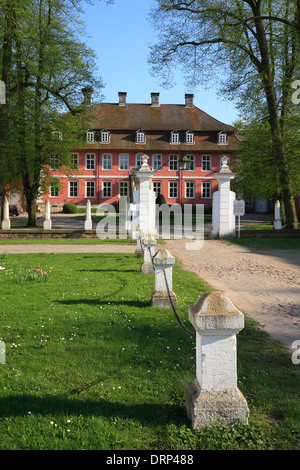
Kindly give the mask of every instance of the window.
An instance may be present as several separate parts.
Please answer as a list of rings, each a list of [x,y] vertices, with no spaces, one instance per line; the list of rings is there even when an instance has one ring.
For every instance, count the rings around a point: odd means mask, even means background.
[[[122,181],[120,182],[119,183],[119,195],[122,196],[128,196],[128,182],[126,181]]]
[[[69,181],[69,197],[78,197],[78,181]]]
[[[172,181],[170,181],[169,184],[169,198],[177,198],[178,196],[178,182]]]
[[[74,170],[78,170],[79,168],[79,158],[77,154],[72,154],[71,157],[71,169]]]
[[[101,131],[101,134],[100,139],[101,143],[110,143],[110,132],[106,130],[102,130],[104,131]]]
[[[95,196],[95,182],[93,181],[86,181],[86,197],[89,198],[94,198]]]
[[[136,132],[136,143],[144,144],[146,141],[145,132],[141,130],[140,130]]]
[[[102,169],[105,170],[112,170],[112,155],[110,154],[103,154],[102,157]]]
[[[170,143],[173,144],[179,144],[180,142],[179,133],[177,131],[173,131],[172,133],[171,131],[170,139]]]
[[[202,182],[202,198],[211,198],[211,182]]]
[[[112,197],[112,182],[110,181],[103,181],[102,188],[102,197],[104,198],[108,198]]]
[[[178,169],[178,155],[170,155],[169,160],[169,170],[173,171],[177,171]]]
[[[120,154],[119,157],[119,169],[122,170],[128,170],[129,168],[129,161],[128,154]]]
[[[186,190],[186,195],[185,193],[186,198],[194,198],[195,196],[195,182],[186,182],[185,188]]]
[[[152,157],[152,170],[162,171],[162,155],[158,154],[153,154]]]
[[[50,163],[49,161],[50,169],[53,170],[58,170],[59,168],[60,159],[58,155],[52,155],[50,158]]]
[[[52,131],[52,134],[51,132],[53,139],[54,140],[63,140],[63,135],[61,131]]]
[[[162,186],[162,182],[160,181],[153,181],[153,191],[155,192],[156,196],[157,197],[160,193],[161,195]]]
[[[86,170],[95,170],[95,155],[93,154],[86,154]]]
[[[205,171],[210,171],[211,169],[211,156],[209,155],[202,155],[201,159],[202,165],[202,170]]]
[[[252,196],[246,196],[245,199],[245,207],[248,208],[252,208],[253,206],[253,200]]]
[[[49,190],[50,197],[59,197],[59,185],[58,181],[52,181],[52,184],[50,186],[50,192]]]
[[[193,155],[185,155],[187,156],[183,157],[183,169],[187,171],[194,171],[195,169],[195,156]]]
[[[221,145],[227,145],[227,136],[226,132],[221,131],[218,135],[218,144]]]
[[[187,131],[185,135],[185,143],[188,144],[194,144],[194,133],[190,131]]]
[[[88,131],[86,135],[86,139],[88,143],[94,143],[95,139],[95,133],[92,131]]]
[[[135,164],[136,168],[137,168],[141,167],[143,162],[142,159],[142,157],[143,153],[140,153],[136,155],[136,166]]]

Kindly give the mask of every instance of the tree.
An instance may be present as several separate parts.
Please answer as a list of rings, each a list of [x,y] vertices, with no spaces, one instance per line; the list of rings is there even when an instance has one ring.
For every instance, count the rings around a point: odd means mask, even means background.
[[[87,83],[98,89],[102,87],[101,80],[95,77],[94,54],[74,31],[82,27],[77,16],[82,2],[75,2],[71,0],[36,0],[32,1],[8,0],[0,0],[0,21],[4,26],[2,53],[0,67],[2,79],[6,85],[6,104],[0,108],[0,159],[1,167],[7,169],[0,182],[0,196],[5,194],[5,185],[9,182],[7,175],[12,179],[21,181],[26,198],[28,210],[28,225],[36,226],[36,200],[43,184],[47,182],[46,178],[50,160],[54,154],[60,154],[60,168],[66,167],[70,157],[70,149],[79,146],[82,130],[87,127],[88,109],[78,105],[82,98],[81,90]],[[61,119],[66,110],[74,117]]]
[[[173,66],[180,64],[189,78],[197,82],[203,82],[213,75],[222,83],[222,92],[235,99],[246,116],[261,113],[261,118],[266,117],[270,128],[270,138],[271,152],[278,170],[280,188],[283,198],[286,216],[286,227],[296,229],[298,222],[294,199],[294,192],[288,154],[284,138],[286,127],[286,120],[291,111],[291,87],[299,68],[299,1],[290,2],[286,0],[230,0],[225,2],[220,0],[207,1],[197,0],[157,0],[157,8],[152,11],[151,16],[160,34],[159,43],[151,48],[151,62],[154,73],[159,73],[167,83]]]

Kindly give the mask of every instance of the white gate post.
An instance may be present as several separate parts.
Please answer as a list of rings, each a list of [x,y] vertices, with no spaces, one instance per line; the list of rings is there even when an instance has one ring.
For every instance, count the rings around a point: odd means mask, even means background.
[[[85,226],[85,230],[92,230],[92,226],[91,209],[91,201],[89,200],[87,200],[86,205],[86,209]]]
[[[44,225],[43,223],[44,230],[51,230],[52,226],[52,224],[50,214],[50,203],[48,198],[45,203],[45,216]]]
[[[274,229],[277,230],[281,230],[282,228],[281,218],[280,213],[280,202],[278,201],[276,201],[274,209]]]
[[[167,249],[160,249],[156,254],[153,259],[153,263],[155,267],[155,290],[151,296],[151,304],[158,307],[163,308],[170,308],[171,306],[169,296],[170,293],[171,300],[174,306],[178,305],[176,296],[173,291],[172,280],[172,268],[175,263],[175,259]]]
[[[230,181],[235,178],[235,175],[228,166],[228,157],[224,155],[221,159],[221,169],[219,173],[217,173],[218,184],[219,190],[213,194],[213,217],[212,238],[235,237],[235,217],[233,213],[233,202],[236,198],[236,194],[230,190]]]
[[[152,262],[152,258],[154,254],[154,250],[155,248],[156,242],[155,238],[151,235],[145,237],[142,241],[144,254],[144,261],[142,265],[141,266],[141,272],[144,274],[154,274],[154,270]]]
[[[4,203],[4,216],[1,227],[2,227],[3,230],[10,230],[11,226],[11,224],[9,214],[9,201],[5,196]]]
[[[244,327],[244,316],[222,292],[213,292],[204,295],[194,304],[189,307],[189,318],[196,331],[196,380],[188,384],[186,390],[186,408],[188,416],[195,429],[214,424],[232,424],[238,421],[248,424],[249,411],[246,400],[237,386],[237,363],[236,336]]]

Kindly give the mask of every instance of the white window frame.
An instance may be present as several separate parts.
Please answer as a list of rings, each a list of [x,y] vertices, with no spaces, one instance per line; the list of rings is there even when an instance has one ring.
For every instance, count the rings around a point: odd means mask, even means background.
[[[122,196],[128,196],[129,192],[129,186],[128,181],[120,181],[119,184],[119,194],[120,198]],[[126,188],[125,194],[124,195],[124,190],[125,186]]]
[[[201,184],[201,195],[202,199],[211,199],[212,194],[211,193],[212,189],[211,186],[211,182],[204,182],[204,180]]]
[[[71,198],[78,198],[79,196],[79,187],[78,180],[70,180],[68,186],[68,197]],[[72,195],[71,194],[71,185],[72,187],[72,191],[74,191],[74,187],[76,187],[76,191],[77,195],[76,196]]]
[[[179,163],[179,159],[177,154],[170,154],[169,157],[169,163],[168,168],[169,166],[169,171],[178,171]],[[175,157],[177,158],[172,161],[172,159],[173,157]],[[171,168],[171,167],[175,166],[177,167],[175,168]],[[176,165],[175,164],[176,161]]]
[[[176,131],[172,131],[170,135],[170,144],[171,144],[175,145],[180,143],[180,141],[179,132]]]
[[[78,170],[79,168],[79,155],[75,153],[72,153],[71,156],[71,169],[74,170]],[[76,163],[75,161],[76,158]]]
[[[153,191],[155,192],[156,198],[160,193],[161,195],[162,189],[162,181],[153,181]]]
[[[152,154],[152,170],[158,171],[162,171],[163,159],[162,154]]]
[[[50,170],[58,170],[59,168],[60,159],[59,155],[51,155],[50,158],[49,162],[49,166]]]
[[[228,144],[227,139],[227,133],[223,131],[221,131],[220,133],[219,131],[218,138],[218,145],[226,145]]]
[[[59,198],[60,194],[59,193],[59,183],[58,180],[56,185],[52,184],[50,185],[49,192],[49,197],[54,198]],[[56,193],[57,194],[52,194],[52,193]]]
[[[85,168],[86,170],[90,170],[92,171],[96,169],[96,161],[95,154],[93,153],[89,153],[85,154]],[[93,162],[93,168],[88,168],[88,160],[90,167],[92,162]],[[89,157],[93,157],[92,159]]]
[[[186,181],[185,184],[185,198],[188,199],[194,199],[195,197],[195,182],[193,181]]]
[[[112,196],[112,181],[108,180],[104,180],[106,181],[102,181],[102,198],[107,199],[111,198]],[[105,197],[104,192],[108,190],[109,187],[109,190],[110,194],[106,196]],[[107,185],[109,186],[106,186]]]
[[[87,143],[94,143],[95,141],[95,132],[93,131],[88,131],[86,134],[86,139]]]
[[[105,153],[103,154],[102,155],[102,170],[105,171],[111,171],[112,169],[112,154]],[[106,167],[107,165],[107,169]]]
[[[102,130],[101,132],[100,139],[101,143],[105,144],[109,144],[110,142],[110,132],[106,130]]]
[[[139,129],[136,133],[136,138],[135,142],[138,144],[145,144],[146,142],[146,135],[144,131],[140,130]]]
[[[128,171],[129,169],[129,155],[124,153],[120,153],[119,156],[119,170],[124,171]],[[126,168],[122,168],[120,167],[124,165],[124,162],[121,161],[124,160],[126,161]]]
[[[212,159],[211,155],[205,154],[204,153],[201,157],[201,167],[202,171],[211,171],[212,167]],[[203,168],[207,166],[210,168]]]
[[[178,197],[178,181],[169,181],[168,188],[169,198],[172,199],[177,199]],[[171,191],[172,193],[173,194],[174,194],[175,187],[176,189],[176,193],[175,197],[174,195],[171,195]]]
[[[194,133],[190,131],[187,131],[185,134],[185,144],[190,145],[194,145],[195,142],[194,137]]]
[[[96,188],[95,181],[91,180],[87,180],[86,182],[85,180],[85,192],[86,198],[95,198],[96,196]],[[88,194],[88,186],[91,191],[91,187],[93,188],[93,192],[92,190],[93,196],[92,194]]]

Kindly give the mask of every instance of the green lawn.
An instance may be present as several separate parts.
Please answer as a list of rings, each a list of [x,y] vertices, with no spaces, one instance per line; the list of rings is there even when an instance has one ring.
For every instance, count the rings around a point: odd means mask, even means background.
[[[291,355],[273,342],[247,318],[245,329],[238,335],[238,384],[250,407],[249,425],[221,426],[194,431],[186,417],[184,399],[186,383],[195,379],[195,339],[184,332],[178,324],[171,309],[161,310],[150,306],[151,293],[154,288],[154,275],[141,275],[140,270],[141,260],[130,254],[45,254],[7,255],[0,261],[7,269],[0,272],[1,307],[0,312],[0,338],[7,344],[6,364],[0,365],[0,449],[79,450],[134,450],[299,449],[300,416],[299,387],[299,367],[292,364]],[[188,306],[209,289],[195,274],[183,271],[177,263],[173,272],[173,288],[178,298],[178,314],[187,328],[193,329],[188,320]],[[48,272],[53,267],[47,282],[17,282],[21,268],[40,268]]]

